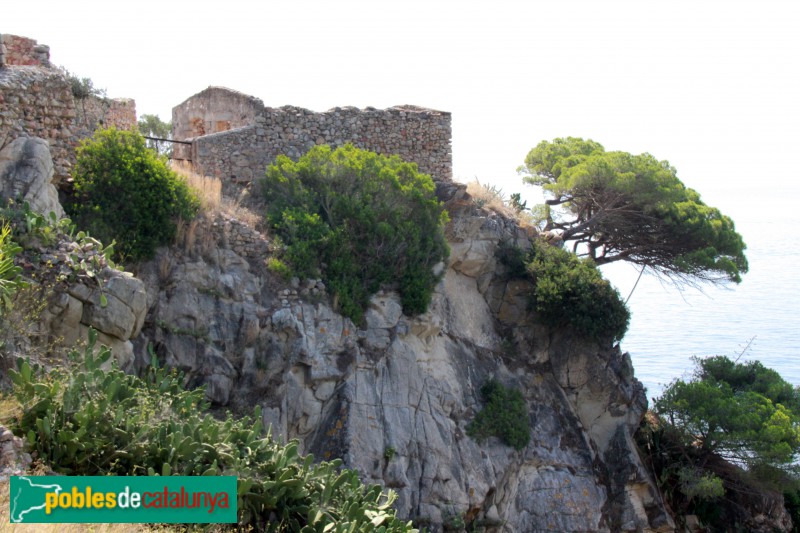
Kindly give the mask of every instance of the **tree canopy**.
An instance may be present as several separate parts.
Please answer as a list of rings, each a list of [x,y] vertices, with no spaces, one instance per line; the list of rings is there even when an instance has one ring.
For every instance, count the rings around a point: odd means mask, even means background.
[[[572,242],[574,251],[590,258],[598,265],[623,260],[649,268],[657,273],[682,281],[739,282],[748,269],[743,239],[735,230],[733,221],[718,210],[703,203],[698,192],[686,187],[678,178],[675,168],[649,154],[634,155],[622,151],[607,152],[598,142],[571,137],[542,142],[530,151],[520,169],[526,183],[542,186],[546,194],[547,229],[555,231],[566,242]]]
[[[143,136],[171,140],[171,122],[163,122],[158,115],[148,114],[142,114],[138,121],[138,127],[139,131]],[[151,139],[146,139],[146,143],[148,147],[155,150],[160,154],[171,157],[172,153],[172,143],[168,142]]]
[[[723,356],[716,356],[696,361],[696,370],[692,380],[674,380],[655,402],[655,411],[667,421],[684,433],[688,442],[698,445],[701,449],[712,452],[752,468],[765,465],[776,468],[788,468],[800,455],[800,390],[784,380],[776,371],[765,367],[758,361],[739,363]]]

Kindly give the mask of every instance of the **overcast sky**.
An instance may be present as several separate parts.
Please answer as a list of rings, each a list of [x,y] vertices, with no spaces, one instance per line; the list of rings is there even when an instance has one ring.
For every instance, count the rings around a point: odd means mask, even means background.
[[[453,154],[455,178],[496,184],[507,193],[522,191],[530,201],[541,201],[540,191],[523,186],[515,170],[536,143],[562,136],[590,137],[610,150],[650,153],[676,167],[683,182],[701,193],[705,201],[733,217],[750,248],[751,271],[732,299],[723,299],[715,290],[693,305],[671,289],[666,297],[653,281],[640,285],[631,303],[634,313],[628,341],[647,387],[678,374],[690,354],[711,355],[693,348],[692,340],[711,340],[713,348],[725,354],[737,343],[759,334],[758,358],[784,357],[775,364],[795,383],[800,384],[793,360],[796,344],[788,338],[799,327],[797,313],[777,314],[775,302],[796,305],[789,295],[799,255],[800,193],[797,158],[800,147],[800,4],[797,0],[719,1],[712,0],[472,1],[317,0],[255,1],[113,0],[78,2],[43,0],[4,0],[0,13],[0,32],[24,35],[50,45],[52,61],[108,90],[109,96],[135,98],[138,112],[170,118],[172,107],[211,85],[226,86],[261,98],[267,106],[297,105],[321,112],[335,106],[379,107],[413,103],[453,113]],[[683,349],[670,354],[677,368],[665,372],[663,346],[645,347],[657,327],[690,339]],[[626,265],[609,265],[605,271],[626,296],[635,283],[636,271]],[[688,310],[709,318],[708,324],[683,315]],[[773,254],[759,257],[759,246]]]
[[[545,1],[314,1],[91,1],[83,2],[6,0],[0,15],[0,32],[26,35],[51,46],[51,60],[107,89],[110,97],[134,97],[139,114],[152,113],[169,120],[172,107],[210,85],[226,86],[261,98],[267,106],[296,105],[319,111],[342,105],[386,107],[398,104],[415,104],[453,112],[454,176],[496,183],[508,192],[523,189],[515,170],[531,147],[541,140],[570,135],[593,138],[610,149],[650,153],[675,165],[683,182],[697,189],[712,206],[716,189],[751,189],[753,180],[780,181],[798,191],[794,158],[800,144],[800,4],[795,1]]]

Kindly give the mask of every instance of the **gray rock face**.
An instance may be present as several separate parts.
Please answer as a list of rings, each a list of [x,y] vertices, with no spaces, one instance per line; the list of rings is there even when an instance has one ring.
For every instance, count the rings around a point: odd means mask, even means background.
[[[631,437],[647,405],[642,388],[634,378],[629,358],[617,348],[578,341],[569,334],[534,325],[526,304],[527,282],[506,279],[494,253],[501,240],[526,245],[528,236],[512,223],[480,210],[454,193],[448,235],[453,252],[428,313],[417,317],[404,316],[398,295],[385,291],[375,296],[361,328],[337,313],[323,296],[313,296],[307,288],[319,286],[311,279],[280,286],[263,270],[263,255],[241,256],[223,247],[165,252],[139,273],[148,288],[148,318],[136,344],[139,364],[145,362],[144,347],[151,342],[162,359],[186,372],[192,384],[207,384],[207,395],[215,402],[250,411],[258,403],[275,439],[299,439],[303,450],[320,459],[343,458],[347,466],[358,469],[365,481],[380,483],[398,492],[399,513],[437,528],[454,517],[477,520],[503,532],[573,531],[592,532],[641,531],[673,531],[673,524],[639,458]],[[492,438],[480,443],[466,435],[466,427],[482,407],[479,389],[491,377],[522,391],[528,407],[531,443],[519,452]],[[197,242],[226,241],[215,233],[222,225],[207,220],[198,230]]]
[[[120,367],[124,369],[132,369],[134,353],[131,339],[138,335],[144,322],[146,310],[146,293],[142,281],[128,273],[106,268],[101,272],[102,284],[89,286],[82,283],[73,284],[64,291],[58,292],[50,299],[49,305],[43,314],[43,319],[49,331],[69,347],[77,341],[87,338],[87,331],[90,327],[98,331],[98,342],[111,348]]]
[[[58,200],[58,194],[52,182],[54,172],[53,161],[47,141],[39,138],[19,137],[11,142],[0,150],[0,199],[7,199],[27,201],[33,211],[46,215],[53,211],[60,218],[64,216],[64,211]]]

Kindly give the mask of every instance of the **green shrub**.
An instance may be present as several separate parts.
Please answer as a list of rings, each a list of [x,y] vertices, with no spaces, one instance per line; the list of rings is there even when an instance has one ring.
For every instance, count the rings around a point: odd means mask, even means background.
[[[158,368],[153,364],[144,378],[125,374],[114,365],[104,368],[112,353],[104,347],[95,352],[96,333],[91,331],[88,345],[83,354],[72,352],[73,368],[46,370],[22,360],[18,360],[18,371],[9,371],[16,397],[23,409],[16,430],[26,436],[38,455],[57,472],[72,475],[236,475],[238,479],[238,499],[239,521],[260,531],[301,531],[361,532],[382,530],[388,532],[414,531],[411,526],[398,520],[390,506],[396,496],[392,492],[384,493],[378,485],[364,487],[355,471],[342,469],[340,460],[314,464],[312,456],[298,456],[296,440],[284,446],[264,437],[258,408],[253,418],[219,420],[204,412],[207,406],[202,389],[187,391],[182,388],[182,376]]]
[[[12,240],[11,229],[10,225],[0,218],[3,223],[0,229],[0,316],[10,305],[11,298],[24,284],[20,277],[21,268],[15,265],[14,258],[22,249]]]
[[[97,131],[93,138],[83,142],[78,149],[76,166],[73,172],[74,194],[66,207],[76,224],[104,242],[116,241],[116,251],[120,257],[138,260],[152,257],[156,247],[168,244],[175,238],[178,218],[189,220],[195,216],[199,208],[199,200],[184,181],[167,166],[166,160],[147,148],[144,138],[137,132],[111,129]]]
[[[783,493],[786,511],[790,516],[792,520],[793,526],[790,533],[800,533],[800,490],[794,489],[792,490],[785,490]]]
[[[782,378],[778,373],[757,361],[740,363],[724,356],[715,356],[704,359],[695,359],[696,369],[694,377],[689,380],[675,379],[654,402],[655,411],[679,431],[687,443],[697,446],[704,452],[714,453],[747,467],[750,473],[767,483],[782,471],[791,475],[800,456],[800,391]]]
[[[613,341],[618,341],[623,337],[628,327],[630,315],[618,292],[602,276],[595,265],[589,260],[582,260],[573,254],[560,248],[542,243],[535,243],[527,268],[535,284],[532,303],[540,322],[551,327],[571,326],[579,333],[587,337],[602,340],[609,338]]]
[[[440,278],[432,272],[434,265],[446,258],[448,251],[443,235],[446,213],[436,197],[434,183],[428,175],[419,173],[416,164],[404,162],[397,156],[383,156],[348,145],[333,150],[327,146],[316,146],[296,162],[282,155],[267,169],[264,190],[268,203],[268,220],[286,244],[286,257],[298,277],[321,277],[338,302],[342,313],[359,323],[370,298],[384,284],[397,283],[405,313],[417,314],[425,311],[430,302],[434,287]]]
[[[520,391],[505,387],[495,380],[490,380],[482,386],[480,391],[485,406],[468,425],[466,430],[468,435],[476,439],[480,440],[493,436],[500,438],[502,442],[518,450],[522,449],[528,444],[530,437],[529,417],[526,404]]]

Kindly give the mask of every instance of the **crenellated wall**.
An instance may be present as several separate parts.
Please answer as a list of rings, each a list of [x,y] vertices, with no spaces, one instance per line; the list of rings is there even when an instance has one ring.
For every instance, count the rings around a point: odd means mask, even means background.
[[[383,110],[371,108],[338,107],[325,112],[316,112],[293,106],[277,108],[264,107],[261,100],[219,87],[210,87],[173,109],[173,139],[192,141],[192,145],[176,145],[175,158],[191,159],[196,171],[236,183],[248,183],[263,175],[266,167],[281,153],[296,159],[315,145],[326,144],[336,147],[347,143],[382,154],[394,154],[418,164],[421,171],[440,181],[452,179],[451,128],[451,113],[413,106],[398,106]]]

